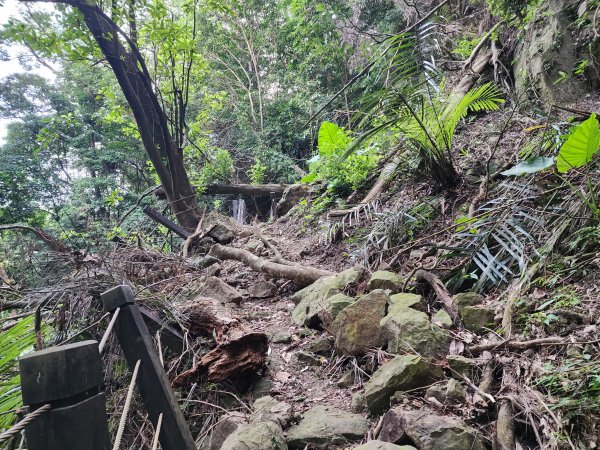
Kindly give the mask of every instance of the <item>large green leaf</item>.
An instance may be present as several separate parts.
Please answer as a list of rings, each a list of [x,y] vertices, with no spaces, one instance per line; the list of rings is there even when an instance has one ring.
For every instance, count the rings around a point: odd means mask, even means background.
[[[339,150],[345,149],[349,141],[349,139],[345,131],[334,123],[325,121],[321,125],[318,135],[318,143],[319,153],[324,156],[329,156],[336,153]]]
[[[520,176],[526,174],[535,173],[548,168],[554,164],[554,158],[544,157],[532,157],[525,160],[511,168],[505,171],[501,172],[501,175],[508,176]]]
[[[593,156],[600,149],[600,130],[596,114],[592,114],[591,116],[574,130],[560,149],[557,159],[557,167],[559,172],[563,173],[573,168],[584,166],[591,161]]]

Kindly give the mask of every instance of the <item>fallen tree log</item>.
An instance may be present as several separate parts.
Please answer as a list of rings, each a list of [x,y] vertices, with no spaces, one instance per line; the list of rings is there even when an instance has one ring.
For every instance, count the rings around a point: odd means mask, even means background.
[[[323,277],[334,275],[334,273],[329,271],[315,268],[295,265],[293,266],[274,262],[264,258],[258,257],[247,250],[226,246],[219,244],[215,244],[208,254],[221,260],[233,260],[241,262],[247,265],[253,269],[266,275],[272,278],[280,278],[290,280],[300,285],[308,285]]]
[[[220,194],[227,195],[239,195],[252,197],[269,196],[273,193],[278,196],[282,195],[286,189],[293,185],[287,184],[264,184],[260,185],[244,184],[214,184],[206,186],[203,192],[204,195],[216,195]]]
[[[179,236],[184,239],[188,239],[192,234],[191,232],[172,221],[154,209],[146,205],[143,210],[144,213],[153,220],[161,224]]]
[[[34,234],[48,246],[52,250],[59,253],[70,253],[70,248],[65,244],[61,241],[47,233],[41,229],[22,224],[11,224],[9,225],[4,225],[0,226],[0,231],[17,230],[30,232]]]
[[[199,379],[211,382],[218,382],[241,376],[247,376],[258,371],[264,364],[268,349],[268,338],[264,333],[250,332],[218,346],[203,356],[195,366],[177,376],[173,381],[173,387],[181,387]]]

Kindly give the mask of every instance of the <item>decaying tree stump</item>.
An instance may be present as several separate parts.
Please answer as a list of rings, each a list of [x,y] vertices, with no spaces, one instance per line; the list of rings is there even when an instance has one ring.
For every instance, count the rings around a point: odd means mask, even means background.
[[[189,383],[196,379],[200,379],[211,382],[219,382],[224,380],[257,372],[264,364],[268,348],[268,338],[264,333],[250,332],[237,337],[233,337],[229,342],[221,344],[203,356],[195,366],[177,376],[173,381],[174,387],[180,387]]]

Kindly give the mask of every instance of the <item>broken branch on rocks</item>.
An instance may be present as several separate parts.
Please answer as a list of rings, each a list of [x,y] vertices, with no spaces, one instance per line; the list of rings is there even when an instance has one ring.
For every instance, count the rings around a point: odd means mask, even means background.
[[[426,281],[431,286],[446,312],[449,314],[455,326],[460,329],[464,329],[464,324],[459,314],[458,310],[444,284],[436,275],[423,269],[420,269],[415,272],[415,279]]]

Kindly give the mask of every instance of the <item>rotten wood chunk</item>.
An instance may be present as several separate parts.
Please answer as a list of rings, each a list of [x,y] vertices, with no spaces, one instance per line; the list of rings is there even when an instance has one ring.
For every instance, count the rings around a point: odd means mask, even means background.
[[[192,335],[208,336],[209,337],[216,336],[217,342],[221,342],[228,329],[239,324],[238,318],[232,309],[224,305],[216,299],[200,296],[189,302],[182,305],[178,308],[184,317],[186,327]]]
[[[252,332],[234,338],[228,342],[220,345],[203,356],[195,366],[177,376],[173,381],[173,386],[180,387],[199,379],[211,382],[219,382],[241,376],[247,376],[256,372],[263,367],[268,349],[268,338],[264,333]]]

